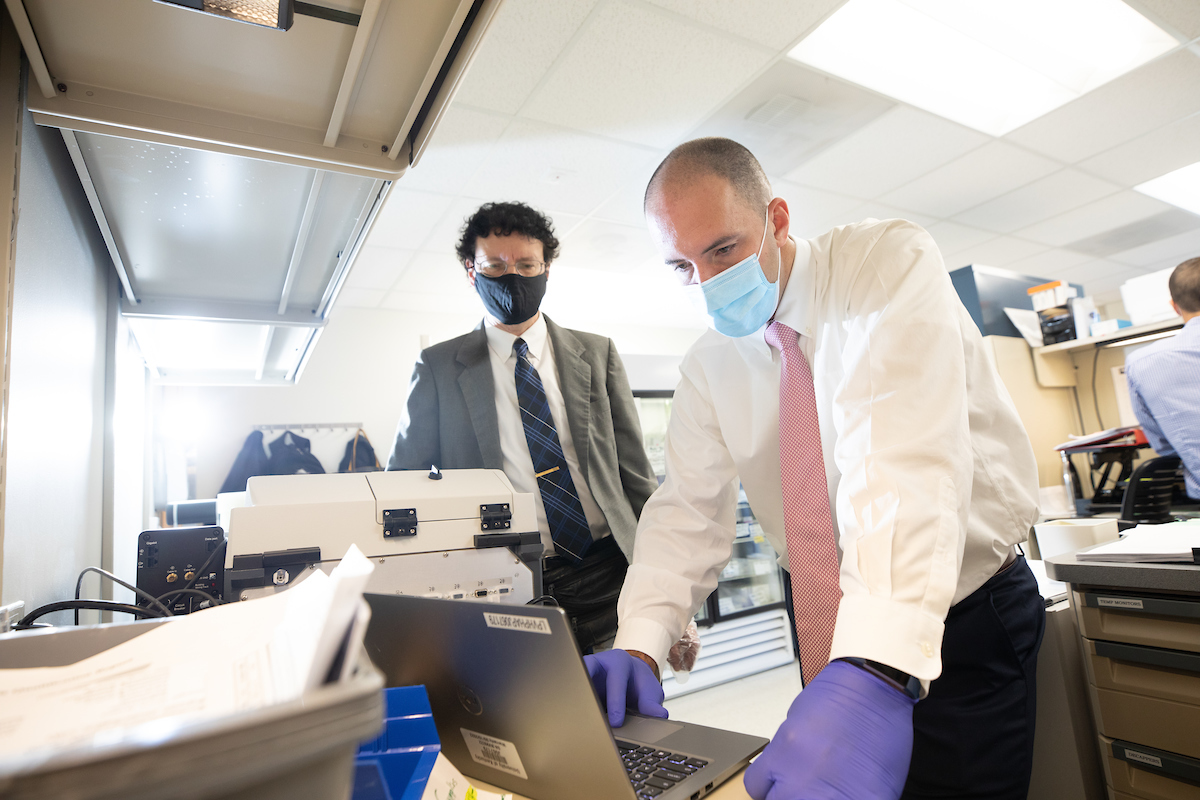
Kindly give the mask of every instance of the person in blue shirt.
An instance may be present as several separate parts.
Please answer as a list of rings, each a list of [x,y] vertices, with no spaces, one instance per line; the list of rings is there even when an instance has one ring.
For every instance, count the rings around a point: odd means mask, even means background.
[[[1152,448],[1161,456],[1178,455],[1184,464],[1187,495],[1200,502],[1200,256],[1186,261],[1177,266],[1168,280],[1172,307],[1184,319],[1184,328],[1175,336],[1152,344],[1127,355],[1126,376],[1134,410]]]

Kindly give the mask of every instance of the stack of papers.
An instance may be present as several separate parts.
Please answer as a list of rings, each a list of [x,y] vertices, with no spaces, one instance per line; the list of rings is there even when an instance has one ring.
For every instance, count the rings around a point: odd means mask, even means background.
[[[1126,532],[1123,538],[1075,555],[1078,561],[1131,563],[1196,563],[1193,550],[1200,550],[1200,520],[1151,525],[1140,525]]]
[[[3,670],[0,674],[0,773],[30,766],[68,748],[161,738],[183,726],[294,700],[332,678],[346,677],[352,667],[352,656],[336,661],[348,640],[353,654],[364,632],[369,610],[361,596],[373,566],[353,545],[330,577],[317,570],[289,590],[259,599],[225,605],[166,621],[134,639],[67,666]]]

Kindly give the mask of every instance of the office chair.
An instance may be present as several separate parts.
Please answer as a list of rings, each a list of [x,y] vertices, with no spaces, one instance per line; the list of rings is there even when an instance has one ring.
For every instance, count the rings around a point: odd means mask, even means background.
[[[1142,523],[1163,523],[1172,521],[1170,510],[1175,487],[1182,477],[1182,460],[1177,456],[1162,456],[1147,460],[1135,469],[1130,479],[1122,502],[1119,523],[1123,528]]]

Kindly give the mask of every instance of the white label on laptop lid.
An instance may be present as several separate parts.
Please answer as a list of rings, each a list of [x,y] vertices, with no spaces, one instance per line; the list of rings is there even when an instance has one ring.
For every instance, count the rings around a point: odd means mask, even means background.
[[[552,632],[548,621],[541,617],[504,613],[484,612],[483,616],[488,627],[526,632],[532,632],[544,634],[551,634]]]
[[[519,777],[524,780],[528,778],[514,744],[505,740],[472,731],[465,728],[460,729],[473,760],[479,764]]]

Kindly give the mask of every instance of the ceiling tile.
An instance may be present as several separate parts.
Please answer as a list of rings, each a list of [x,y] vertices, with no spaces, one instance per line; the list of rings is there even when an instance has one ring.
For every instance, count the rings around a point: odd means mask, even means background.
[[[418,163],[407,171],[401,180],[404,188],[430,191],[446,194],[457,194],[491,154],[495,144],[509,123],[509,118],[455,106],[450,107],[439,122],[429,146]]]
[[[1200,4],[1192,0],[1124,0],[1132,7],[1151,21],[1173,35],[1182,35],[1186,41],[1200,37]]]
[[[843,219],[852,211],[862,206],[861,200],[833,193],[801,186],[781,179],[773,179],[772,184],[775,194],[787,201],[791,217],[791,235],[798,238],[813,238],[823,234]]]
[[[879,220],[896,219],[904,219],[924,227],[936,222],[934,218],[891,206],[883,203],[869,202],[838,216],[831,226],[842,225],[859,222],[871,218]]]
[[[657,152],[637,170],[633,178],[595,209],[593,216],[605,220],[630,225],[645,227],[646,223],[643,208],[645,190],[653,173],[666,155],[666,151]]]
[[[414,251],[371,245],[365,245],[359,250],[345,284],[346,287],[363,290],[385,290],[390,288],[397,280],[413,256]]]
[[[1127,264],[1148,271],[1173,267],[1185,260],[1200,255],[1200,229],[1169,237],[1122,252],[1111,255],[1109,259],[1116,262]]]
[[[725,0],[649,0],[654,4],[671,10],[716,28],[776,49],[783,49],[815,27],[842,4],[845,0],[739,0],[735,4]]]
[[[451,196],[404,189],[396,185],[390,190],[383,206],[376,218],[367,239],[367,244],[404,249],[418,249],[428,237],[431,229],[442,217],[453,201]]]
[[[1059,169],[1059,163],[1002,141],[993,141],[881,197],[882,202],[939,217],[948,217],[1047,175]]]
[[[517,119],[509,126],[489,159],[468,183],[464,192],[474,197],[524,201],[542,210],[585,215],[641,174],[647,164],[657,159],[658,152],[604,138],[591,136],[553,126]]]
[[[672,145],[693,128],[720,102],[772,59],[773,52],[686,22],[675,15],[625,2],[612,2],[598,7],[521,112],[521,116],[661,148]]]
[[[1001,267],[1006,267],[1013,262],[1030,257],[1047,249],[1044,245],[1008,236],[1002,236],[964,249],[955,254],[953,258],[962,265],[973,264]],[[956,268],[953,263],[946,265],[950,269]]]
[[[995,238],[994,232],[982,230],[948,221],[940,221],[927,226],[927,231],[931,234],[943,255],[952,255],[969,247],[981,244]]]
[[[1079,252],[1088,253],[1094,257],[1103,258],[1160,240],[1200,229],[1200,216],[1178,208],[1169,208],[1164,211],[1070,243],[1068,247]]]
[[[564,240],[559,261],[564,268],[579,268],[599,271],[625,273],[652,263],[660,265],[661,259],[645,226],[630,226],[589,218],[583,222]]]
[[[784,177],[798,184],[868,199],[884,194],[988,142],[991,137],[908,106],[900,105],[827,149]]]
[[[1200,58],[1185,49],[1155,60],[1008,134],[1007,139],[1068,163],[1074,163],[1133,139],[1154,129],[1200,110]]]
[[[1188,116],[1079,163],[1080,168],[1123,185],[1128,188],[1188,165],[1200,161],[1200,112]]]
[[[452,297],[459,294],[470,295],[475,294],[469,283],[466,270],[454,260],[453,253],[447,254],[436,252],[419,252],[413,257],[404,273],[393,289],[397,292],[404,292],[448,295]]]
[[[1123,191],[1018,231],[1019,236],[1053,246],[1062,246],[1156,215],[1173,207],[1133,191]]]
[[[449,316],[467,314],[483,319],[484,309],[478,295],[468,290],[449,294],[444,293],[417,292],[398,289],[389,293],[379,307],[387,309],[427,313],[432,312]]]
[[[1117,192],[1119,187],[1069,167],[955,216],[956,220],[982,228],[1002,233],[1010,233]]]
[[[455,102],[512,114],[518,111],[566,46],[596,4],[596,0],[506,0],[501,5],[455,97]]]
[[[1049,279],[1061,279],[1060,273],[1075,266],[1094,260],[1092,256],[1060,248],[1052,248],[1011,262],[1005,265],[1008,269],[1030,276]]]
[[[863,88],[837,79],[785,58],[773,64],[719,108],[688,135],[701,136],[719,136],[734,139],[752,151],[769,176],[785,175],[825,148],[860,128],[895,106],[895,102]]]
[[[1086,294],[1096,294],[1118,288],[1124,281],[1143,273],[1129,267],[1106,260],[1094,260],[1071,268],[1060,271],[1059,279],[1083,285]]]
[[[337,296],[336,308],[377,308],[386,294],[385,290],[355,288],[348,286],[344,286]]]

